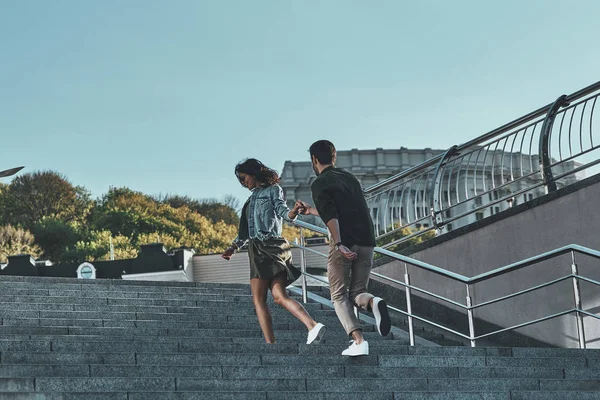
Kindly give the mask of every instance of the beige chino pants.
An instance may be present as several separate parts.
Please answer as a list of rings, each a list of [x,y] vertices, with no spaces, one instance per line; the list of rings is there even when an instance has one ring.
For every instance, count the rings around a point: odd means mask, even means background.
[[[331,244],[329,250],[327,268],[331,297],[336,314],[347,334],[349,335],[354,331],[360,329],[360,324],[354,312],[354,306],[367,310],[370,301],[374,296],[366,291],[372,266],[374,247],[353,245],[350,249],[358,254],[357,258],[353,260],[348,260]]]

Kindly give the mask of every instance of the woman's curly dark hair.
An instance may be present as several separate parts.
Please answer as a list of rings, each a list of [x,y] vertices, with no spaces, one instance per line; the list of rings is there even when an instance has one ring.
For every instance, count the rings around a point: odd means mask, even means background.
[[[279,183],[280,179],[278,173],[274,170],[265,166],[262,162],[258,160],[253,158],[249,158],[237,164],[235,168],[235,174],[239,177],[239,173],[243,173],[254,177],[260,185],[265,186],[270,186]]]

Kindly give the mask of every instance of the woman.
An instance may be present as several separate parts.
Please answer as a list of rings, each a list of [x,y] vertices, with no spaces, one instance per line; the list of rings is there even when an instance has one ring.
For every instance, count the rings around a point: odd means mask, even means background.
[[[267,296],[269,287],[275,302],[285,308],[303,323],[308,330],[307,344],[320,341],[325,331],[324,325],[313,320],[302,305],[287,295],[286,287],[301,275],[300,271],[293,266],[290,245],[281,235],[283,220],[294,221],[301,210],[301,205],[298,201],[291,210],[285,203],[277,172],[267,167],[258,160],[251,158],[237,164],[234,172],[242,185],[253,192],[243,206],[239,227],[238,236],[227,250],[222,254],[222,258],[229,260],[234,253],[247,243],[250,263],[250,284],[254,305],[259,322],[267,344],[275,343],[271,316],[267,304]]]

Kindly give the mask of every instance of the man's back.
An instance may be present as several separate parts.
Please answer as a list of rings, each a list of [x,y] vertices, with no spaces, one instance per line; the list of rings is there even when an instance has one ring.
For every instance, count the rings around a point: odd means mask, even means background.
[[[340,168],[329,167],[324,169],[311,186],[314,204],[325,224],[331,219],[337,218],[340,226],[342,243],[347,246],[357,245],[368,246],[375,246],[374,230],[368,207],[365,200],[361,185],[354,175]]]

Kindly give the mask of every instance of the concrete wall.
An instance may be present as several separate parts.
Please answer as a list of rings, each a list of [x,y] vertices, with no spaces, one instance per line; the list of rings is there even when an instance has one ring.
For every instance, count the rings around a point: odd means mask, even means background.
[[[249,283],[249,259],[246,251],[241,251],[233,256],[229,261],[222,259],[220,254],[210,255],[195,255],[192,260],[194,281],[202,282],[225,283],[241,283],[245,284]],[[326,257],[306,251],[306,265],[309,273],[320,272],[325,274],[326,268]],[[300,249],[296,248],[292,248],[293,264],[300,269],[301,261]],[[316,245],[309,248],[326,254],[328,247],[327,245]]]
[[[512,209],[507,211],[505,217],[498,213],[497,220],[466,232],[454,232],[450,241],[442,236],[438,237],[437,244],[409,255],[414,258],[470,277],[570,244],[577,244],[598,250],[600,246],[598,203],[600,198],[600,180],[595,176],[579,187],[571,187],[522,205],[519,210]],[[475,316],[495,324],[506,327],[559,312],[574,307],[573,285],[570,280],[535,292],[476,310]],[[519,291],[569,274],[571,270],[571,256],[564,256],[513,273],[474,285],[472,293],[474,304]],[[518,330],[522,334],[562,347],[578,347],[576,317],[569,315]],[[412,284],[465,304],[466,286],[436,275],[409,267]],[[596,314],[600,306],[600,288],[586,283],[581,283],[583,309]],[[587,257],[576,255],[576,261],[581,275],[600,281],[600,261]],[[584,320],[587,347],[600,348],[600,322],[587,316]],[[403,281],[404,265],[398,262],[392,262],[377,268],[377,272]],[[476,335],[487,333],[476,329]]]

